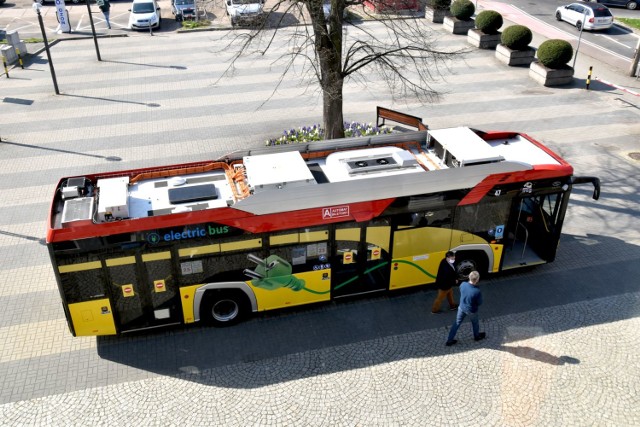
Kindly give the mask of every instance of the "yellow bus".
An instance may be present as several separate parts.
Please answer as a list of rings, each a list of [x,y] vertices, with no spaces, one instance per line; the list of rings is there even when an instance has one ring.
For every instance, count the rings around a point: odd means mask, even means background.
[[[513,132],[483,132],[465,127],[429,131],[424,124],[421,130],[366,137],[270,147],[234,153],[218,160],[62,178],[57,185],[49,214],[47,242],[69,328],[73,336],[108,335],[175,324],[204,323],[220,326],[231,325],[253,313],[427,285],[434,282],[438,264],[448,250],[456,251],[456,267],[462,278],[472,270],[491,273],[554,261],[572,185],[592,182],[596,200],[600,191],[597,177],[575,177],[571,166],[551,150],[525,134]]]

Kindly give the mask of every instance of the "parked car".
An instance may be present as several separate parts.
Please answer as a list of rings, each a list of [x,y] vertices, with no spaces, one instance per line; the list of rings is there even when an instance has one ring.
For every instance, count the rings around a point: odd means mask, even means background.
[[[196,11],[195,0],[171,0],[171,7],[172,13],[175,17],[176,21],[180,22],[186,19],[195,19],[196,15]]]
[[[639,2],[636,0],[596,0],[596,3],[602,4],[606,6],[626,7],[627,9],[631,10],[635,10],[638,8]]]
[[[230,17],[232,26],[243,24],[260,24],[264,18],[264,0],[225,0],[227,15]]]
[[[156,0],[133,0],[131,9],[129,9],[130,13],[128,28],[136,30],[154,28],[159,29],[161,26],[161,10]]]
[[[613,24],[613,16],[607,7],[599,4],[581,3],[571,3],[571,4],[557,8],[555,16],[558,21],[565,21],[575,26],[579,30],[603,30],[611,28]]]

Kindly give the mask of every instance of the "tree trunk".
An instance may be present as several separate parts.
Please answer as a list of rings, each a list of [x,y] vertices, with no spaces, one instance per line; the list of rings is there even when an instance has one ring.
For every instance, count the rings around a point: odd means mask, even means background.
[[[323,97],[323,117],[325,133],[325,139],[344,138],[343,100],[343,80],[341,76],[336,76],[335,73],[331,73],[331,77],[327,76],[327,85],[324,90]]]
[[[344,79],[342,67],[342,35],[344,4],[344,0],[332,0],[330,16],[325,20],[321,0],[306,2],[312,21],[313,29],[315,36],[315,48],[320,67],[320,82],[323,93],[323,115],[324,139],[344,138],[343,101],[343,89]]]

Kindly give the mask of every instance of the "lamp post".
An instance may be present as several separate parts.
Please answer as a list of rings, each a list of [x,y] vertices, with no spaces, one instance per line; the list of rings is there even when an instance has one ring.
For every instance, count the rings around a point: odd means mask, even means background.
[[[581,40],[584,27],[584,23],[586,19],[587,10],[585,7],[582,21],[582,25],[581,25],[577,44],[572,68],[576,69],[575,68],[575,66],[577,58]]]
[[[44,25],[40,10],[41,4],[36,0],[34,0],[33,7],[37,15],[39,23],[43,38],[51,75],[53,82],[55,92],[58,96],[60,93],[58,87],[55,73],[49,48],[48,40],[46,34]]]
[[[98,61],[101,61],[101,57],[98,44],[94,23],[90,6],[90,0],[87,0],[86,2],[88,13],[89,18],[91,26],[93,38],[97,56]]]

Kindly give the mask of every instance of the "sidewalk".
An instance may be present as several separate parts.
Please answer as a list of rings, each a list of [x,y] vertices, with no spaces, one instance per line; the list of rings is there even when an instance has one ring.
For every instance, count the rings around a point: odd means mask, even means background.
[[[589,76],[589,70],[592,66],[591,83],[599,82],[640,95],[640,78],[627,76],[629,69],[619,62],[615,64],[608,63],[596,57],[600,52],[582,43],[575,59],[575,79],[586,81]],[[501,30],[517,23],[529,26],[535,34],[531,45],[536,48],[544,41],[551,38],[560,38],[568,40],[574,46],[574,56],[577,45],[577,37],[560,30],[533,17],[516,13],[510,5],[490,0],[477,0],[478,8],[477,13],[485,9],[495,10],[503,14],[504,23]],[[212,17],[212,26],[193,30],[183,30],[178,27],[173,31],[186,34],[195,31],[232,30],[230,24],[220,19],[216,22],[213,17],[225,17],[223,9],[218,7],[214,11],[211,3],[209,13]],[[76,31],[69,34],[65,33],[56,34],[50,37],[51,46],[60,41],[68,41],[93,37],[92,32],[80,32]],[[129,37],[130,30],[117,28],[106,33],[102,31],[97,31],[97,38]],[[22,19],[29,20],[32,11],[28,10],[0,9],[0,19],[5,15],[22,15]],[[30,55],[38,55],[44,51],[44,43],[27,43],[27,50]],[[170,3],[166,0],[161,2],[163,10],[170,11]],[[46,13],[55,15],[55,9],[46,9]],[[166,11],[163,24],[168,23]],[[416,12],[413,16],[420,16],[424,12]],[[73,7],[87,7],[84,5],[77,5]],[[18,64],[10,65],[10,70]]]

